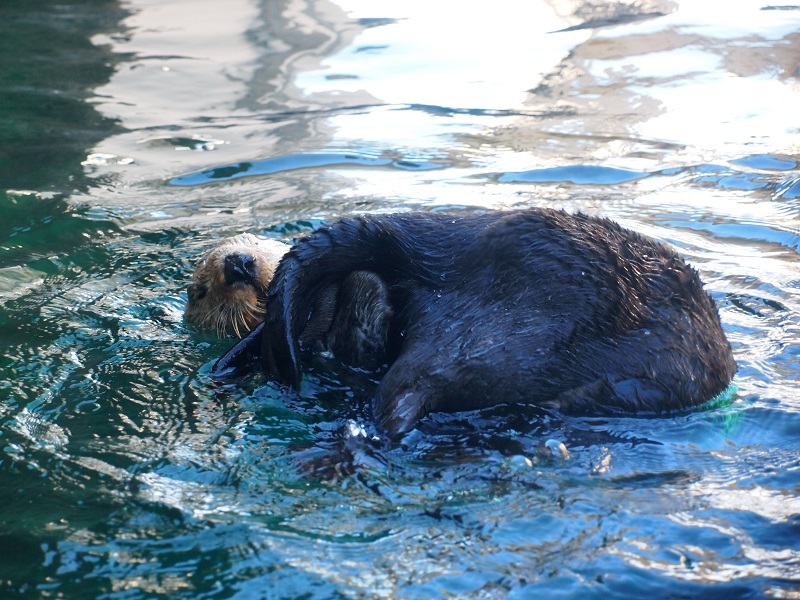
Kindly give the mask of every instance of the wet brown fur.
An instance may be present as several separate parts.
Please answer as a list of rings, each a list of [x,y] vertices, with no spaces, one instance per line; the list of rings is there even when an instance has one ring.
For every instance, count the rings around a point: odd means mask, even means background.
[[[278,264],[290,247],[276,240],[264,239],[245,233],[223,240],[203,256],[199,262],[187,288],[188,300],[185,311],[185,320],[202,328],[215,331],[219,336],[233,335],[242,338],[263,321],[266,308],[266,292]],[[225,281],[225,258],[237,254],[253,258],[253,279],[232,282]]]

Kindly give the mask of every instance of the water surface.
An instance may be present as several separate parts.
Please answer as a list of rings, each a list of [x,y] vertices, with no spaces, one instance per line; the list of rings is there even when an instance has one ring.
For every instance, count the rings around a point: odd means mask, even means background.
[[[800,282],[799,9],[749,0],[616,3],[501,0],[479,11],[460,3],[261,0],[6,2],[0,8],[0,139],[0,334],[4,343],[0,363],[0,494],[0,595],[11,597],[118,598],[561,597],[795,597],[800,583],[800,391]],[[299,397],[252,377],[225,391],[209,385],[207,370],[229,344],[183,324],[184,290],[198,254],[221,237],[245,230],[289,241],[338,216],[367,211],[470,210],[547,206],[604,215],[672,245],[699,269],[719,308],[739,366],[735,390],[711,407],[666,418],[569,418],[528,407],[430,417],[394,448],[375,443],[368,405],[371,382],[321,361],[313,365]]]

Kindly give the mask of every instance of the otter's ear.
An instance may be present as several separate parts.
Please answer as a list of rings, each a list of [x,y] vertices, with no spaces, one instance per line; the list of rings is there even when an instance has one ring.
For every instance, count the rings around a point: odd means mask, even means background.
[[[206,286],[200,283],[194,282],[190,282],[187,287],[188,298],[190,303],[195,303],[203,299],[206,295],[208,290]]]

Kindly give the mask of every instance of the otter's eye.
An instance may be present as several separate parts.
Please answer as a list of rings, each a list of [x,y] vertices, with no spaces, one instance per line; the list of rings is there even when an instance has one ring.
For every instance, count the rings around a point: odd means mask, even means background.
[[[188,297],[190,302],[194,303],[199,301],[203,299],[207,292],[207,288],[205,285],[197,283],[190,283],[187,287]]]

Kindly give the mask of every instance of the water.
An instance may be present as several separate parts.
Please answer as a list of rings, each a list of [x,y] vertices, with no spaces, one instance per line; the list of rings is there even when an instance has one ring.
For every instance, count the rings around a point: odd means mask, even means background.
[[[643,596],[800,597],[800,393],[796,381],[800,373],[800,146],[798,140],[800,9],[759,0],[614,3],[500,0],[481,11],[453,2],[135,0],[7,1],[0,7],[0,208],[0,335],[4,345],[0,361],[0,597],[44,598],[629,597]],[[315,364],[299,398],[251,378],[226,391],[208,385],[209,366],[230,344],[183,325],[184,289],[198,254],[218,238],[245,230],[288,240],[340,215],[369,211],[511,208],[547,205],[603,215],[676,246],[700,271],[717,302],[739,366],[735,392],[710,408],[667,418],[563,418],[528,408],[432,416],[394,449],[373,443],[368,407],[369,384]]]

